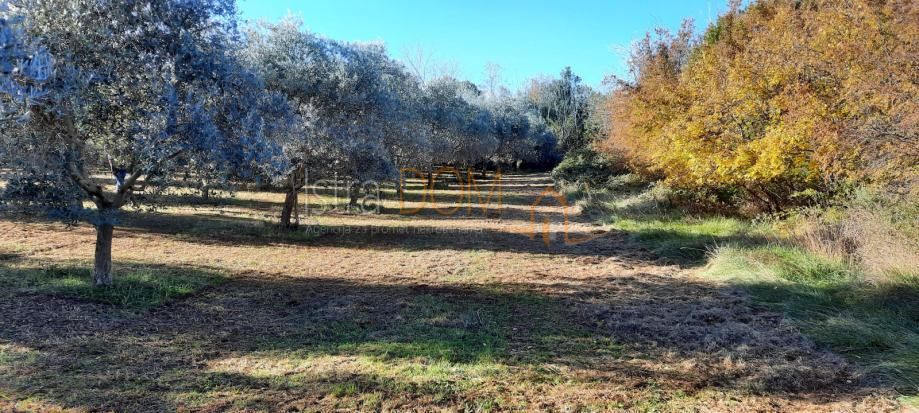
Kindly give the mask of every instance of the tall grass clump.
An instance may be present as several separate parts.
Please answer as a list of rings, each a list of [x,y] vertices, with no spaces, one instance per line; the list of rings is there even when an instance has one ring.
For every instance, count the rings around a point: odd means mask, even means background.
[[[802,215],[790,221],[797,224],[797,228],[792,229],[791,237],[797,245],[819,256],[839,262],[843,262],[859,268],[862,273],[873,281],[882,282],[891,277],[895,278],[919,273],[919,203],[863,191],[858,191],[842,205]]]

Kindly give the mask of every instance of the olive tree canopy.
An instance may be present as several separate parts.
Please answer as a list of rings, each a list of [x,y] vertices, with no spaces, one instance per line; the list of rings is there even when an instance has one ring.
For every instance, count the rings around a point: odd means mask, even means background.
[[[108,0],[11,0],[1,6],[0,101],[3,105],[4,123],[2,161],[16,173],[5,198],[16,196],[16,190],[30,190],[27,198],[33,206],[41,206],[43,199],[67,199],[54,193],[73,192],[96,205],[93,221],[97,231],[94,283],[111,284],[111,242],[116,211],[130,201],[139,186],[164,184],[174,168],[191,166],[210,175],[266,173],[283,168],[284,158],[274,140],[283,135],[286,100],[265,92],[259,77],[239,64],[232,47],[238,41],[233,0],[202,0],[135,2]]]

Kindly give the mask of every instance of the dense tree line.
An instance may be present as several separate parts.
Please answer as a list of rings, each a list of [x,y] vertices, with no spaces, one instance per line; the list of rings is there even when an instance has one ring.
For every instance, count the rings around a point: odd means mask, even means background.
[[[234,182],[271,182],[288,190],[281,224],[291,226],[291,213],[307,173],[312,178],[340,177],[350,181],[355,194],[366,180],[398,180],[400,168],[427,168],[447,164],[464,167],[551,162],[557,149],[554,135],[522,95],[484,93],[475,84],[450,77],[419,79],[390,57],[382,45],[338,42],[301,30],[297,21],[241,27],[233,0],[201,0],[141,2],[110,0],[11,0],[0,3],[0,110],[2,114],[2,165],[11,175],[3,194],[5,204],[83,213],[82,200],[92,201],[96,209],[89,217],[97,230],[94,282],[98,285],[111,284],[111,243],[118,210],[138,201],[137,192],[150,194],[167,187],[177,172],[196,177],[205,196],[210,188]]]
[[[878,185],[887,190],[915,196],[919,190],[919,28],[919,7],[914,0],[869,1],[865,0],[759,0],[742,9],[737,2],[698,38],[688,23],[675,35],[661,30],[637,43],[631,58],[632,80],[620,81],[608,100],[609,132],[602,144],[605,153],[626,158],[630,166],[648,177],[663,178],[672,186],[705,195],[706,200],[724,204],[754,203],[770,211],[807,200],[815,194],[835,193],[857,185]]]

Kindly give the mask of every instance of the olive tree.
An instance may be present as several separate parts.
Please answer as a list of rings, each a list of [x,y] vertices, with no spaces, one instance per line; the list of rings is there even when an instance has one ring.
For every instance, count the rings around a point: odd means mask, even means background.
[[[261,73],[270,89],[285,94],[297,108],[301,130],[299,138],[291,141],[287,152],[291,166],[287,176],[285,203],[281,215],[281,226],[291,228],[299,191],[304,187],[306,174],[311,178],[346,177],[350,182],[351,205],[355,204],[360,191],[360,182],[394,179],[399,166],[413,165],[429,154],[426,130],[417,127],[422,123],[422,112],[419,108],[422,93],[420,87],[401,65],[389,58],[383,45],[347,43],[326,39],[300,29],[301,23],[293,18],[276,24],[261,24],[250,29],[244,54],[252,69]]]
[[[494,134],[492,114],[482,105],[477,104],[481,94],[473,84],[451,78],[442,78],[432,82],[426,89],[428,102],[426,116],[432,135],[432,143],[437,149],[438,157],[433,161],[443,163],[449,163],[465,167],[485,159],[499,144]]]
[[[117,212],[130,201],[140,185],[162,185],[177,166],[192,165],[208,172],[232,170],[239,174],[251,169],[282,168],[284,159],[272,140],[280,123],[265,119],[283,112],[283,102],[265,92],[258,78],[238,63],[231,48],[236,40],[235,7],[232,0],[205,0],[134,2],[107,0],[13,0],[2,7],[2,53],[0,57],[0,95],[6,115],[3,123],[20,133],[4,133],[3,163],[25,175],[24,181],[56,180],[52,185],[39,185],[46,192],[75,190],[96,207],[91,219],[97,232],[93,278],[94,285],[112,284],[112,241]]]

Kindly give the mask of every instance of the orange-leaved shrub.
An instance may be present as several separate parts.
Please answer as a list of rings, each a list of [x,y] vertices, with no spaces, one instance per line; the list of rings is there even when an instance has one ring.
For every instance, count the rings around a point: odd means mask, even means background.
[[[728,204],[752,203],[771,210],[806,201],[820,194],[863,185],[883,187],[884,191],[919,197],[919,2],[908,0],[758,0],[741,10],[736,4],[698,38],[693,36],[691,24],[687,24],[675,35],[660,30],[636,44],[630,61],[633,79],[620,82],[608,99],[609,135],[599,146],[602,150],[625,157],[637,172],[661,178],[675,188],[710,194]]]

